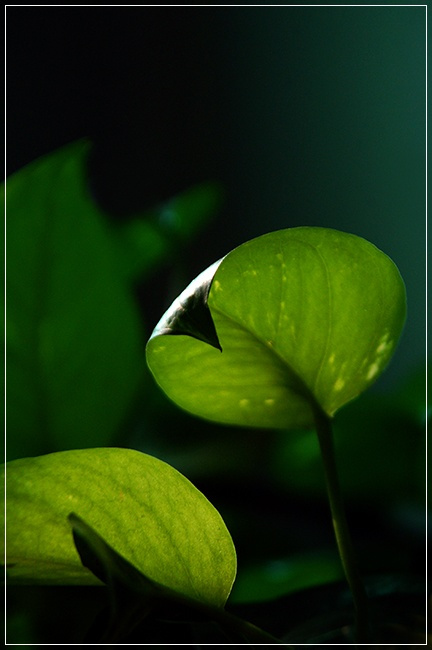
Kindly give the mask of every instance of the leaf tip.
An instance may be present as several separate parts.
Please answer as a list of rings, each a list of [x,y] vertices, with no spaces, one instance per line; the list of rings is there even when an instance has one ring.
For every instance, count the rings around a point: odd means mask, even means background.
[[[163,335],[183,335],[190,336],[210,345],[223,352],[208,303],[208,298],[212,282],[217,269],[222,260],[219,260],[198,276],[182,293],[174,302],[158,323],[151,337]]]

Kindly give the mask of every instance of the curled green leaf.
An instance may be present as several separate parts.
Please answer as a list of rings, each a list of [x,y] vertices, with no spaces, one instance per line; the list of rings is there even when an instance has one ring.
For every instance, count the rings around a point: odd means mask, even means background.
[[[187,287],[166,312],[154,331],[154,335],[187,335],[204,342],[222,351],[213,320],[207,303],[213,276],[221,261],[220,259],[202,273]]]
[[[225,257],[213,273],[207,302],[222,350],[222,354],[193,335],[172,337],[161,321],[147,345],[147,360],[156,380],[169,397],[181,407],[204,418],[230,424],[275,428],[308,427],[314,425],[313,410],[318,407],[329,416],[370,386],[384,370],[394,351],[405,321],[406,305],[405,287],[397,268],[388,256],[360,237],[330,229],[302,227],[269,233],[239,246]]]

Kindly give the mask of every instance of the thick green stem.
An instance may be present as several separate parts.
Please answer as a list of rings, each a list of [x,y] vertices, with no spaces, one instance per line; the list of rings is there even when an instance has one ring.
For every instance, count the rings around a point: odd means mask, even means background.
[[[331,419],[317,406],[314,414],[317,434],[324,466],[326,484],[330,505],[335,535],[339,552],[345,575],[353,597],[355,610],[356,642],[363,643],[369,641],[369,617],[367,596],[359,572],[346,518],[344,506],[340,488],[335,457]]]

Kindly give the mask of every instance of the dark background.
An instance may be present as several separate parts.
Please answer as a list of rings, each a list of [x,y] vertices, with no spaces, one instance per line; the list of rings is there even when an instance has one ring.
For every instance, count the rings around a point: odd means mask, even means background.
[[[203,233],[189,261],[188,279],[241,242],[270,230],[300,225],[319,225],[349,231],[369,239],[396,261],[408,287],[409,315],[405,333],[393,364],[380,383],[384,385],[424,361],[425,237],[425,7],[352,7],[107,7],[9,7],[7,11],[7,169],[9,174],[39,156],[86,135],[96,143],[91,166],[93,190],[104,207],[120,219],[203,180],[218,179],[225,188],[225,204],[217,220]]]

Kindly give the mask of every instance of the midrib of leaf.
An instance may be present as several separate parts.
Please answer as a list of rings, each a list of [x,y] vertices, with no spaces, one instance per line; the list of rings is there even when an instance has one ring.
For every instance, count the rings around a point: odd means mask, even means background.
[[[313,384],[314,384],[314,390],[316,393],[319,380],[324,364],[325,359],[328,358],[328,352],[329,342],[331,338],[332,324],[332,311],[333,299],[331,285],[329,278],[329,274],[326,262],[318,248],[308,242],[303,242],[306,244],[314,251],[321,263],[325,273],[326,281],[328,305],[328,323],[326,341],[323,352]]]
[[[286,359],[279,354],[273,347],[268,344],[267,340],[261,338],[253,331],[249,329],[241,322],[237,320],[220,308],[213,305],[209,306],[211,311],[213,310],[233,323],[247,333],[253,336],[256,341],[270,351],[277,360],[279,364],[286,368],[294,379],[298,389],[290,386],[294,392],[297,392],[308,401],[311,407],[312,411],[317,408],[323,410],[316,397],[314,391],[316,389],[323,365],[327,355],[332,325],[331,318],[331,313],[332,295],[327,266],[323,257],[316,246],[301,239],[294,238],[291,240],[301,245],[307,246],[316,254],[324,269],[328,294],[328,316],[329,324],[327,330],[326,342],[317,373],[313,383],[314,389],[309,388],[305,382]],[[279,325],[281,317],[281,301],[279,301],[279,307],[278,324],[275,338],[277,339],[280,330]]]
[[[288,384],[290,390],[296,392],[310,404],[311,412],[316,408],[323,410],[312,392],[301,377],[293,368],[287,360],[282,357],[266,340],[259,337],[256,333],[249,329],[241,322],[237,320],[223,310],[213,305],[209,306],[211,311],[216,312],[234,324],[250,336],[251,334],[258,344],[262,346],[274,356],[278,364],[282,366],[284,369],[288,369],[288,373],[294,378],[294,385]],[[223,353],[223,344],[222,346],[222,355]]]

